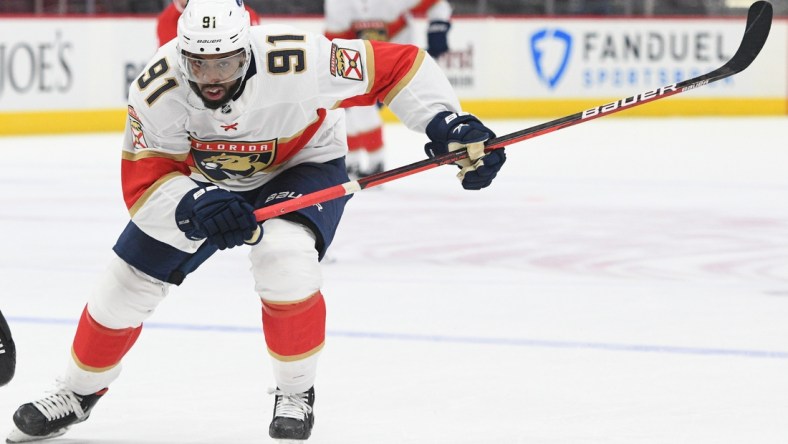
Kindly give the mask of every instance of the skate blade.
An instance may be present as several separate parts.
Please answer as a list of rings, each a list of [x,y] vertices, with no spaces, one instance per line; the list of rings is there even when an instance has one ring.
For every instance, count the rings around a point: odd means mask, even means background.
[[[34,442],[43,440],[58,437],[66,433],[68,429],[67,427],[58,430],[50,434],[43,436],[34,436],[26,434],[20,430],[18,428],[14,427],[9,434],[6,439],[6,443],[11,444],[21,443],[28,442]]]

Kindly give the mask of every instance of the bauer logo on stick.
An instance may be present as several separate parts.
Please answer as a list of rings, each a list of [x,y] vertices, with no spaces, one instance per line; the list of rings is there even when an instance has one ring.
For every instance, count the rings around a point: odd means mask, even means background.
[[[667,94],[679,92],[675,83],[670,85],[661,87],[656,90],[652,90],[633,96],[600,106],[583,111],[582,115],[582,119],[593,117],[602,114],[619,110],[632,105],[656,99]]]

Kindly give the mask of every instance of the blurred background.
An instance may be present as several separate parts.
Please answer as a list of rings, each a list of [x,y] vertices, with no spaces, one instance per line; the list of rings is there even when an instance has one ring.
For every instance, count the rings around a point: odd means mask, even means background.
[[[750,0],[449,0],[453,10],[447,52],[435,57],[460,98],[463,109],[486,119],[550,118],[563,116],[693,78],[722,66],[739,48]],[[143,72],[160,44],[157,25],[172,0],[1,0],[0,5],[0,135],[123,131],[127,94],[135,79]],[[754,64],[743,73],[669,100],[627,110],[622,116],[788,116],[788,0],[772,0],[775,15],[768,40]],[[326,32],[323,0],[246,0],[246,5],[258,12],[262,22],[284,23],[315,34]],[[416,14],[413,20],[413,44],[427,48],[427,16]],[[382,115],[386,122],[397,122],[397,118],[385,108]]]
[[[456,14],[482,15],[493,14],[579,15],[591,14],[641,16],[670,15],[735,15],[744,14],[747,8],[752,2],[748,0],[531,0],[451,0]],[[0,13],[67,14],[101,14],[105,13],[136,14],[148,14],[160,12],[170,0],[3,0],[0,4]],[[321,1],[307,0],[246,0],[247,4],[263,14],[323,14],[323,5]],[[788,14],[788,0],[772,0],[776,14]]]

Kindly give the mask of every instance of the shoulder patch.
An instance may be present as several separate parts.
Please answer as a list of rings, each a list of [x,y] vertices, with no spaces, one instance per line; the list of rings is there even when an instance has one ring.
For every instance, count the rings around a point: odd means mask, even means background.
[[[347,48],[340,48],[332,43],[332,56],[330,64],[331,75],[347,79],[361,81],[364,79],[362,63],[359,51]]]
[[[140,149],[144,149],[148,148],[144,135],[142,124],[137,114],[135,109],[129,105],[128,110],[132,140],[133,147]]]

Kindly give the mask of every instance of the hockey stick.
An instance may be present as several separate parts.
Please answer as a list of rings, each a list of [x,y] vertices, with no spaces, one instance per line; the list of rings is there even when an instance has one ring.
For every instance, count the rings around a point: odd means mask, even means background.
[[[485,150],[489,151],[568,127],[697,88],[731,76],[744,70],[753,62],[766,42],[771,26],[773,12],[771,4],[766,1],[757,1],[749,7],[745,31],[739,47],[733,57],[721,67],[711,72],[680,82],[619,100],[489,140],[485,145]],[[462,149],[431,158],[310,193],[276,204],[256,210],[255,215],[258,221],[262,221],[320,203],[355,193],[359,191],[443,165],[451,164],[468,157],[466,149]]]

